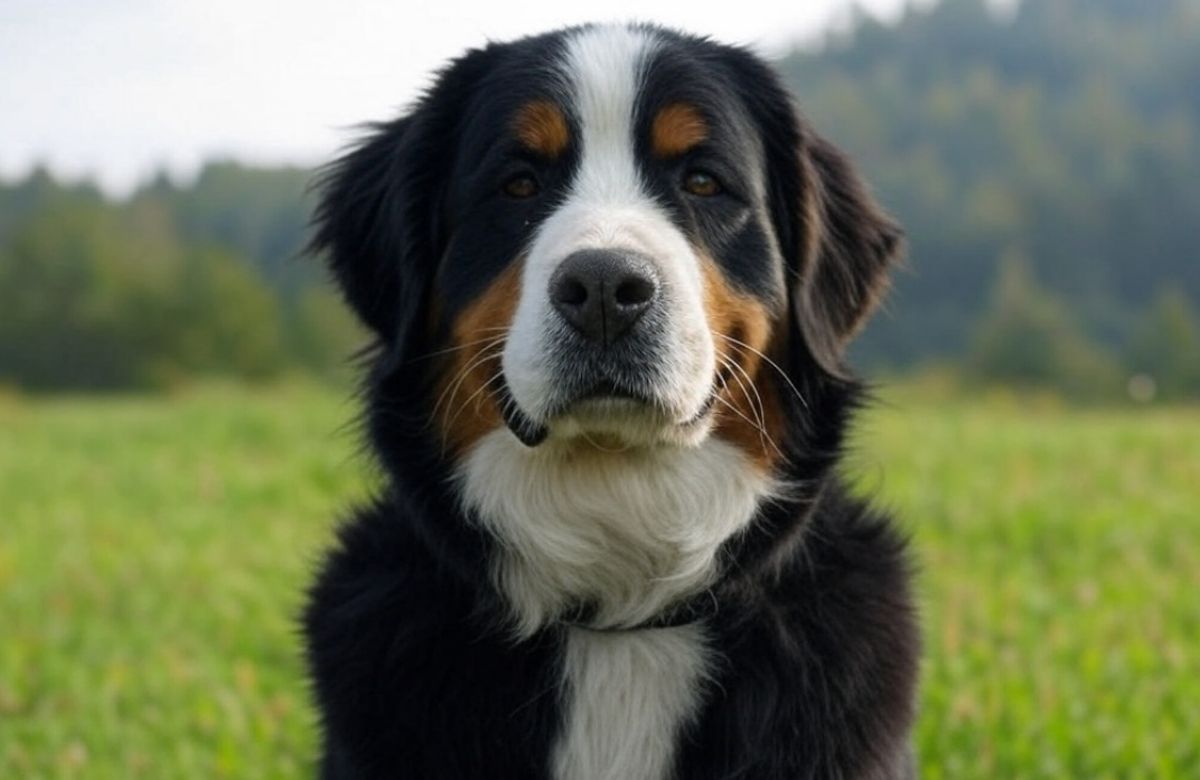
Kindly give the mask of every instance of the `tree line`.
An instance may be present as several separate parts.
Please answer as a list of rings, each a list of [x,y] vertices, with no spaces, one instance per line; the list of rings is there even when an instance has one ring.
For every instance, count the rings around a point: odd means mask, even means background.
[[[1030,0],[1003,12],[983,0],[943,0],[907,10],[896,22],[881,22],[860,13],[820,43],[791,51],[779,64],[802,109],[820,131],[849,151],[908,232],[909,256],[885,308],[856,345],[853,359],[868,370],[908,371],[936,361],[979,381],[1047,386],[1076,397],[1200,398],[1200,45],[1200,0]],[[161,386],[209,374],[259,380],[290,371],[330,372],[364,339],[330,288],[317,261],[304,257],[310,172],[214,162],[186,185],[160,175],[123,200],[107,197],[90,184],[64,184],[42,170],[0,186],[0,383],[35,389],[95,389]]]
[[[1049,385],[1076,394],[1119,393],[1130,377],[1143,375],[1167,395],[1200,394],[1196,301],[1200,300],[1200,4],[1197,0],[1027,0],[1005,13],[984,0],[943,0],[929,6],[911,7],[895,23],[882,23],[862,14],[818,46],[792,52],[781,64],[802,109],[815,125],[854,155],[881,197],[906,226],[910,248],[908,270],[899,273],[885,312],[866,331],[856,353],[862,363],[901,369],[932,360],[952,361],[982,379]]]
[[[0,187],[0,381],[33,390],[102,390],[160,388],[208,375],[260,381],[291,371],[335,373],[363,337],[314,262],[303,255],[309,206],[304,195],[309,173],[301,170],[256,170],[225,162],[206,166],[192,186],[178,188],[161,176],[121,202],[106,197],[90,184],[65,186],[40,169],[21,181]]]

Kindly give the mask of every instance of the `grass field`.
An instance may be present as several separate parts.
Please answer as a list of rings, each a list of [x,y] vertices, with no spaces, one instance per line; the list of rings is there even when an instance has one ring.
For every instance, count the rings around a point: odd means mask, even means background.
[[[311,774],[315,736],[293,619],[318,552],[328,541],[335,510],[366,491],[367,480],[346,423],[354,407],[331,392],[295,387],[265,393],[213,388],[167,400],[0,400],[0,778],[289,777]],[[926,778],[1198,777],[1200,755],[1200,410],[1083,412],[1002,402],[918,404],[899,396],[869,414],[860,427],[853,462],[862,487],[899,511],[915,540],[926,641],[918,746]]]

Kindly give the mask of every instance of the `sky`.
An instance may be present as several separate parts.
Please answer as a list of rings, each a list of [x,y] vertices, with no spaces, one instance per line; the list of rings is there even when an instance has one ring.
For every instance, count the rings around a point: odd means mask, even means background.
[[[754,47],[768,56],[786,51],[793,42],[817,40],[824,30],[848,17],[850,0],[517,0],[340,0],[0,0],[0,178],[22,176],[37,163],[68,179],[95,177],[111,194],[124,194],[165,166],[174,178],[187,179],[205,159],[233,157],[250,163],[312,165],[330,157],[352,137],[355,124],[397,116],[428,81],[430,71],[468,47],[586,21],[648,20]],[[899,13],[906,0],[860,0],[857,5],[885,18]]]

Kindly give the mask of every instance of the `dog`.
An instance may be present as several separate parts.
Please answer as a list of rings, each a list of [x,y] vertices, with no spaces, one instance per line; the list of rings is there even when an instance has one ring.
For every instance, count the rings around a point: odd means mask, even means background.
[[[747,50],[650,25],[579,26],[470,51],[444,68],[407,114],[369,129],[318,178],[313,240],[348,302],[378,341],[366,360],[364,434],[384,476],[377,497],[348,517],[310,592],[302,624],[323,737],[320,771],[324,778],[502,778],[574,780],[889,778],[911,777],[918,637],[905,543],[888,517],[849,493],[837,472],[846,428],[865,395],[843,353],[880,297],[904,239],[840,151],[806,124],[772,68]]]

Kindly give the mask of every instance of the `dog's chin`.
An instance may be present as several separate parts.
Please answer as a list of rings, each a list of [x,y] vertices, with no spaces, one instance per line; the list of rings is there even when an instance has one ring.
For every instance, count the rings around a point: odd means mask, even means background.
[[[554,445],[619,452],[626,449],[662,446],[693,447],[702,443],[711,431],[715,397],[708,398],[697,409],[681,412],[669,410],[652,401],[620,396],[588,396],[569,404],[545,424],[546,434],[545,441]]]

